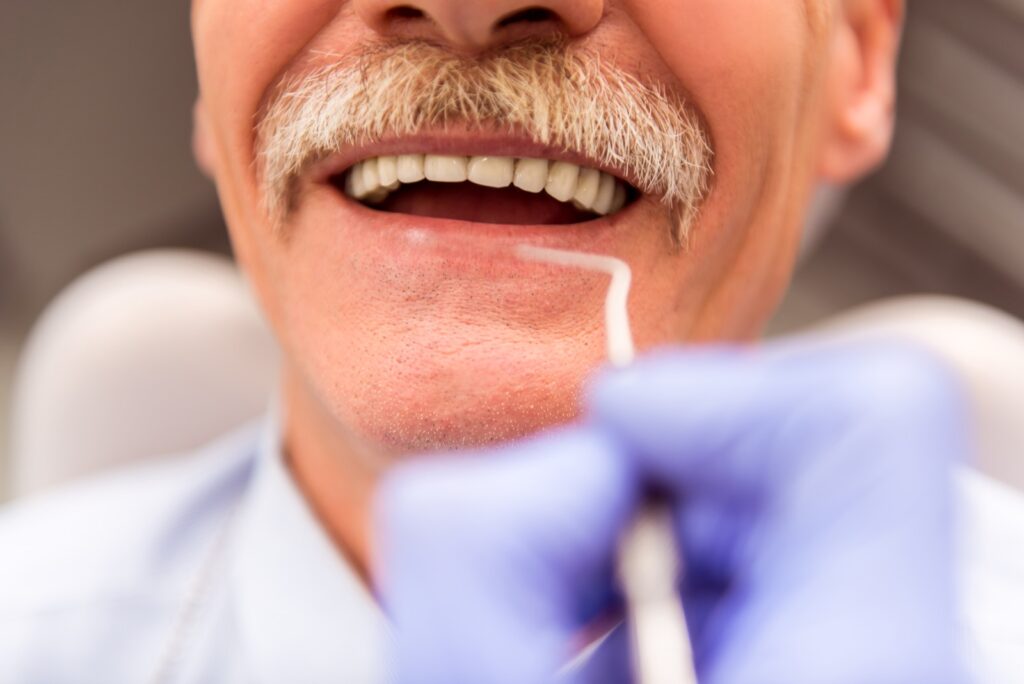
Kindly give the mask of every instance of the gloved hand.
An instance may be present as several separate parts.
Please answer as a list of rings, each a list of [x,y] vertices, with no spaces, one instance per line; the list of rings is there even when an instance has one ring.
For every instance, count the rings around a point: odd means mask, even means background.
[[[606,373],[591,384],[583,424],[495,451],[416,461],[399,468],[384,481],[377,498],[377,563],[381,596],[396,625],[398,682],[421,684],[550,682],[581,645],[581,634],[594,617],[614,602],[613,561],[617,539],[640,502],[640,493],[651,484],[672,497],[686,570],[682,591],[701,684],[942,684],[965,681],[959,665],[954,565],[951,466],[966,455],[965,414],[955,383],[927,356],[900,346],[666,352],[643,360],[629,370]],[[615,633],[577,678],[583,681],[628,681],[625,639]]]

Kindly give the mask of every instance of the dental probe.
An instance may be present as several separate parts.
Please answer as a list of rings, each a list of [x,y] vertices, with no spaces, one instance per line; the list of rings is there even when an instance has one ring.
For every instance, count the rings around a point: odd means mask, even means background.
[[[651,500],[647,502],[621,538],[617,555],[617,573],[626,601],[627,620],[633,652],[634,680],[636,684],[697,684],[689,635],[677,586],[682,570],[672,524],[671,509],[664,503]],[[628,297],[631,285],[631,270],[627,263],[614,257],[525,245],[516,247],[516,255],[523,260],[606,273],[611,279],[605,302],[605,318],[608,360],[614,367],[628,367],[636,358],[628,314]]]

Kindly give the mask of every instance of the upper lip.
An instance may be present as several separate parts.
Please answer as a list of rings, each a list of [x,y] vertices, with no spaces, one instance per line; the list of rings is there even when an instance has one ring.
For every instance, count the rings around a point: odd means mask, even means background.
[[[539,158],[573,163],[585,167],[594,168],[611,175],[635,188],[637,184],[630,179],[626,170],[599,162],[583,154],[555,146],[543,145],[528,138],[509,134],[492,134],[445,131],[441,133],[425,133],[409,136],[399,136],[386,138],[368,145],[354,145],[329,155],[313,165],[309,174],[314,182],[322,183],[342,173],[360,161],[378,156],[408,154],[435,154],[477,156],[503,156],[519,158]]]

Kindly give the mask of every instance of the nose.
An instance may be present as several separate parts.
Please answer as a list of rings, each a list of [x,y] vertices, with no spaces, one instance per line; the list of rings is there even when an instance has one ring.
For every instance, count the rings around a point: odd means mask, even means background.
[[[442,42],[462,52],[479,52],[530,38],[556,36],[576,37],[587,33],[598,24],[604,12],[604,0],[445,0],[353,0],[356,13],[374,30],[385,37],[412,39],[416,38]]]

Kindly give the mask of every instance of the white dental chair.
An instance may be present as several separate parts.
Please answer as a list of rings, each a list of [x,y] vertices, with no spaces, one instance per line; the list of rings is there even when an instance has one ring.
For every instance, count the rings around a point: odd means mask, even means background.
[[[276,381],[278,362],[275,346],[236,267],[226,258],[195,251],[161,250],[123,257],[96,268],[73,283],[46,310],[32,332],[20,360],[12,390],[11,443],[11,495],[20,496],[109,467],[150,457],[192,450],[265,412]]]

